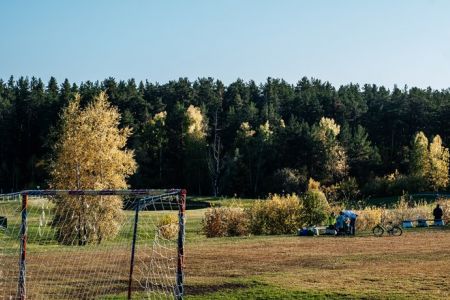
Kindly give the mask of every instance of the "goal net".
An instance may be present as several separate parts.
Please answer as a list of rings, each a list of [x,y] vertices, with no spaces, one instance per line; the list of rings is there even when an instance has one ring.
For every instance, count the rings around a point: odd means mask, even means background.
[[[92,191],[64,191],[38,190],[4,195],[0,195],[0,299],[175,299],[183,299],[184,238],[185,230],[185,198],[186,194],[184,190],[114,190]]]

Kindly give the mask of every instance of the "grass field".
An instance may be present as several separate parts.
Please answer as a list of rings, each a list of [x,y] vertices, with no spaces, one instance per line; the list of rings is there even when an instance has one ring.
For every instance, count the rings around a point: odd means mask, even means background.
[[[338,237],[258,236],[238,238],[206,238],[201,232],[201,222],[205,209],[187,211],[186,262],[186,299],[450,299],[450,229],[425,229],[405,232],[403,236],[376,238],[364,233],[354,238]],[[129,258],[128,247],[115,247],[112,241],[107,255],[98,255],[94,265],[89,258],[95,251],[88,248],[74,247],[75,251],[64,256],[55,244],[30,245],[29,260],[32,277],[29,282],[37,293],[47,285],[52,287],[52,293],[58,294],[57,288],[65,289],[67,297],[92,293],[104,283],[113,294],[100,296],[101,299],[125,299],[126,276],[108,275],[111,261],[115,264],[114,269],[126,274]],[[80,279],[79,274],[94,274],[99,285],[88,285]],[[140,220],[153,219],[156,212],[143,212]],[[37,262],[46,262],[38,272],[43,281],[37,282]],[[135,299],[145,296],[136,285]],[[8,268],[17,268],[17,259],[12,259]],[[49,282],[55,272],[59,283]],[[56,270],[51,262],[59,262]],[[6,266],[4,260],[0,265]]]
[[[263,236],[240,238],[220,238],[206,239],[195,233],[202,211],[190,212],[191,231],[187,243],[186,268],[187,299],[450,299],[450,229],[426,229],[406,232],[400,237],[388,237],[376,238],[364,233],[354,238],[340,237]]]

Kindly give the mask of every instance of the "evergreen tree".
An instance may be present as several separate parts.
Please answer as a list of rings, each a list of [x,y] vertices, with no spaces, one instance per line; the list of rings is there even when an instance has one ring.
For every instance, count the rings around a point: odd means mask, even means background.
[[[143,127],[140,137],[141,141],[137,151],[137,159],[140,167],[134,181],[141,187],[146,187],[157,188],[165,185],[165,178],[166,173],[165,164],[165,152],[167,151],[168,141],[166,125],[167,111],[162,111],[155,114]]]
[[[368,134],[362,125],[358,125],[350,138],[347,149],[348,158],[348,162],[350,170],[350,175],[354,176],[362,180],[366,180],[371,176],[370,171],[375,172],[378,166],[381,161],[377,148],[372,146],[372,144],[368,137]]]

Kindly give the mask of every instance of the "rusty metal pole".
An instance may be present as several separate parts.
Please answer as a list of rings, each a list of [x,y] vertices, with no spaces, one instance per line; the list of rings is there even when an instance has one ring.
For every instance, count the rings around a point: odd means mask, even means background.
[[[175,296],[177,300],[183,299],[184,289],[183,283],[184,279],[184,247],[185,235],[186,213],[185,215],[186,209],[186,196],[187,192],[184,189],[180,191],[179,198],[179,222],[178,245],[178,257],[177,264],[176,285]]]
[[[22,300],[26,300],[26,260],[27,238],[27,216],[28,198],[28,194],[22,194],[22,206],[21,217],[20,240],[20,248],[19,269],[18,292],[18,298]]]
[[[130,300],[132,296],[132,289],[133,273],[135,261],[135,255],[137,236],[139,211],[140,209],[140,199],[139,199],[136,204],[135,209],[135,215],[133,233],[132,248],[131,255],[130,268],[129,277],[128,290],[128,294],[127,299]]]

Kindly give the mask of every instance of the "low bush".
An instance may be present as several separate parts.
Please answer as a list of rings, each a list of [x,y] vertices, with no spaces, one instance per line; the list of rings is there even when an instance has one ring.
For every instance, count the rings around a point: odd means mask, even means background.
[[[302,198],[303,202],[303,207],[301,211],[301,220],[303,224],[310,225],[315,225],[322,224],[327,218],[330,212],[330,207],[328,203],[325,194],[321,190],[317,189],[310,189],[304,194]]]
[[[401,224],[405,220],[430,219],[432,218],[432,210],[431,206],[424,202],[409,203],[405,200],[405,196],[400,197],[400,201],[395,204],[393,209],[385,210],[383,217],[384,222],[391,222],[395,224]]]
[[[173,239],[177,236],[178,232],[178,216],[174,215],[167,214],[162,216],[157,220],[156,226],[158,230],[160,236],[166,239]]]
[[[450,199],[445,198],[441,198],[439,199],[438,199],[437,203],[439,203],[441,208],[442,208],[443,212],[443,219],[446,223],[447,225],[450,221]]]
[[[241,236],[243,235],[247,235],[249,231],[248,228],[248,218],[246,213],[243,208],[235,207],[214,207],[208,209],[205,213],[204,219],[202,221],[202,228],[207,237]]]
[[[356,230],[359,231],[363,231],[370,230],[374,227],[381,222],[382,210],[382,209],[375,207],[367,207],[362,210],[355,211],[355,212],[358,216],[356,223]]]
[[[266,200],[255,201],[251,207],[247,208],[236,207],[236,202],[232,202],[232,206],[208,208],[203,221],[203,230],[207,237],[240,236],[251,233],[257,235],[294,234],[297,229],[310,224],[321,224],[332,210],[336,215],[345,208],[336,204],[332,207],[329,206],[324,195],[313,183],[308,192],[301,198],[295,194],[282,196],[276,194],[271,196]],[[389,222],[400,224],[405,220],[432,219],[432,211],[435,205],[422,202],[408,203],[405,196],[390,209],[375,207],[368,207],[355,211],[358,216],[356,224],[357,231],[368,231],[381,222],[385,224]],[[444,220],[450,223],[450,199],[439,199],[438,201],[444,212]]]
[[[392,209],[387,209],[371,207],[366,208],[357,211],[358,217],[356,225],[358,230],[370,230],[377,224],[382,222],[385,224],[391,222],[395,224],[401,225],[404,220],[433,219],[432,212],[435,206],[434,204],[428,204],[425,202],[408,203],[405,199],[405,197],[401,197],[400,201],[396,203]],[[447,224],[450,220],[450,199],[438,199],[437,203],[439,203],[444,212],[443,218]]]
[[[296,194],[281,196],[276,194],[265,200],[260,200],[255,202],[252,207],[247,210],[247,215],[249,219],[250,232],[254,234],[288,234],[295,233],[298,228],[302,227],[303,223],[301,218],[302,212],[302,201]]]

